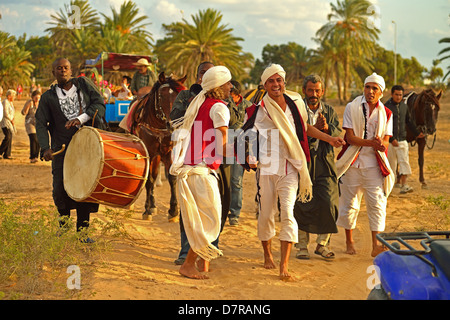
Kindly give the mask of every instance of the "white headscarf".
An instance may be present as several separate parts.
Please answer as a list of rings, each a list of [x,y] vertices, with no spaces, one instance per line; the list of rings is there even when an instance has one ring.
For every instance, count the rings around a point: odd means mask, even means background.
[[[202,78],[202,82],[201,85],[203,90],[208,91],[221,86],[226,83],[230,81],[232,77],[230,72],[229,69],[223,66],[214,66],[216,67],[212,67],[206,71]]]
[[[264,85],[268,79],[269,78],[275,74],[279,74],[285,81],[286,73],[282,66],[278,64],[273,64],[271,65],[265,69],[261,77],[262,84]]]
[[[373,75],[368,76],[365,80],[364,85],[365,85],[368,83],[376,83],[380,88],[382,92],[384,92],[386,85],[385,86],[385,81],[383,77],[375,73],[371,74]]]

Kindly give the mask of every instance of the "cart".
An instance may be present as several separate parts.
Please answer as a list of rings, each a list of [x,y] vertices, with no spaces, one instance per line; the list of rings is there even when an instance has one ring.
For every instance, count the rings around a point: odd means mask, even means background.
[[[102,75],[102,79],[105,79],[105,73],[111,78],[115,78],[120,80],[122,76],[127,75],[131,77],[136,70],[135,64],[140,58],[145,58],[150,62],[152,62],[151,57],[146,55],[140,55],[117,53],[102,52],[94,59],[85,60],[86,69],[97,75]],[[132,100],[117,100],[112,97],[112,99],[108,99],[105,104],[106,106],[105,119],[109,126],[112,128],[118,127],[120,122],[128,112],[130,104]],[[104,93],[105,88],[100,85],[100,90]],[[157,65],[153,64],[155,69]],[[154,71],[156,75],[156,70]]]

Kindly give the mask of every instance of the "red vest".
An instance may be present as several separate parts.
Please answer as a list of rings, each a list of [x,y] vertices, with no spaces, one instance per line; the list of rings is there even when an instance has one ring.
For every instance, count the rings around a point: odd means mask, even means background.
[[[222,103],[224,101],[210,98],[206,98],[205,102],[202,105],[199,110],[191,131],[191,136],[189,145],[185,159],[184,164],[193,166],[199,164],[204,161],[208,167],[214,170],[218,169],[222,161],[222,156],[216,156],[215,146],[216,148],[215,139],[215,131],[212,119],[209,115],[213,105],[217,103]]]

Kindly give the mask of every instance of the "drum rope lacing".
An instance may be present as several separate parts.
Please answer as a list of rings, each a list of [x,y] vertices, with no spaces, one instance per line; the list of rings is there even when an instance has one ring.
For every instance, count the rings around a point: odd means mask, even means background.
[[[108,161],[119,160],[136,160],[147,159],[150,157],[143,156],[137,153],[124,148],[114,144],[111,142],[130,142],[130,139],[107,139],[109,140],[99,139],[104,144],[120,150],[134,155],[134,157],[130,157],[105,159],[101,162],[112,170],[112,174],[108,176],[101,177],[97,183],[102,187],[102,191],[94,192],[88,197],[98,202],[106,204],[108,203],[99,199],[94,196],[95,194],[99,194],[103,195],[106,194],[114,196],[122,196],[126,198],[132,199],[136,196],[111,188],[101,183],[101,180],[112,178],[134,178],[137,180],[145,181],[147,178],[136,174],[130,173],[126,171],[117,169],[108,163]],[[127,138],[131,138],[131,142],[139,142],[139,139],[135,138],[131,135],[127,135]]]

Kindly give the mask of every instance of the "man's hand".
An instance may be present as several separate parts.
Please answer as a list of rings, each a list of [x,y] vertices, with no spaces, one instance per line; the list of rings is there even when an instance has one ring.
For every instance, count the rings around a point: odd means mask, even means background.
[[[318,130],[328,133],[328,129],[329,129],[325,116],[321,113],[319,113],[317,121],[315,125],[313,126],[316,127]]]
[[[79,119],[73,119],[75,120],[71,120],[67,121],[65,125],[66,129],[70,129],[70,128],[75,126],[79,126],[81,125],[81,121],[80,123]]]
[[[384,152],[385,152],[387,148],[383,142],[380,137],[377,136],[371,140],[372,142],[372,148],[377,151]]]
[[[339,148],[345,145],[346,144],[345,140],[339,137],[331,137],[329,144],[336,148]]]
[[[44,160],[47,161],[51,161],[53,158],[53,151],[52,149],[48,149],[44,151],[43,156]]]
[[[399,145],[397,140],[393,140],[391,143],[394,147],[398,147]]]

